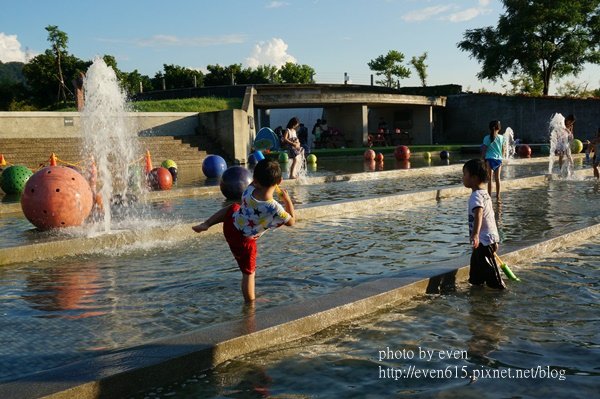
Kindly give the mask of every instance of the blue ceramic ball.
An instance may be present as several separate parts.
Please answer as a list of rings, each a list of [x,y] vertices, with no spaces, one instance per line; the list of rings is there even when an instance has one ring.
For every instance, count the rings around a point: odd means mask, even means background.
[[[240,166],[233,166],[225,170],[221,177],[220,184],[220,190],[225,197],[230,200],[241,200],[241,197],[244,191],[252,181],[252,173],[247,169]]]
[[[205,176],[209,178],[218,178],[224,173],[227,168],[226,162],[221,156],[215,155],[208,155],[204,160],[202,164],[202,170]]]

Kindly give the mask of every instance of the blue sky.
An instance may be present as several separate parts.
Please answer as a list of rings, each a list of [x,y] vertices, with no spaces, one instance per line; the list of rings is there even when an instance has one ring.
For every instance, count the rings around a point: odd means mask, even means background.
[[[26,54],[36,55],[49,47],[45,25],[55,25],[68,34],[70,52],[83,59],[91,59],[97,55],[109,54],[116,57],[120,69],[130,72],[135,69],[152,77],[166,63],[204,70],[208,64],[227,65],[238,62],[250,67],[259,64],[282,64],[288,60],[312,66],[316,71],[316,82],[343,82],[344,71],[348,73],[352,83],[368,84],[371,72],[366,63],[393,48],[405,54],[405,61],[426,51],[430,85],[452,83],[461,84],[464,90],[489,89],[503,92],[501,84],[477,80],[478,63],[456,47],[466,29],[495,25],[502,9],[500,0],[345,0],[246,0],[234,1],[224,0],[118,1],[110,0],[48,1],[18,0],[0,12],[0,62],[25,60]],[[566,81],[588,82],[590,88],[600,88],[600,68],[591,65],[578,78],[570,77],[553,83],[552,89]],[[414,70],[412,76],[401,81],[402,86],[420,85]]]

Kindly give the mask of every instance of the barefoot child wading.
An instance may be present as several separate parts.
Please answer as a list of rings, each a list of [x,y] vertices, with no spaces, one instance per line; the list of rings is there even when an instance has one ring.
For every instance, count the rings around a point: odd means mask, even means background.
[[[500,274],[495,255],[498,248],[499,236],[495,220],[491,198],[485,188],[488,177],[484,161],[480,159],[473,159],[466,162],[463,167],[463,185],[472,190],[468,203],[468,214],[470,239],[473,247],[470,263],[469,282],[474,285],[486,285],[492,288],[502,289],[506,288]]]
[[[214,214],[204,222],[193,227],[193,230],[199,233],[207,230],[211,226],[218,223],[223,223],[223,230],[225,237],[243,275],[241,287],[245,302],[251,302],[255,300],[255,275],[257,248],[256,241],[266,230],[284,225],[291,226],[295,223],[294,206],[286,190],[280,189],[280,196],[286,208],[273,199],[273,194],[282,179],[282,175],[279,163],[265,158],[256,164],[252,182],[242,195],[241,205],[236,203],[223,208]]]

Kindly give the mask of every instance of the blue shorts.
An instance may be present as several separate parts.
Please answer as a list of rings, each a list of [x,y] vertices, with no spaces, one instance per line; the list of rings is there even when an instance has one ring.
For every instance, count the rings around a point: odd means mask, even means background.
[[[500,159],[486,159],[486,161],[490,167],[492,171],[494,171],[499,168],[502,164],[502,160]]]

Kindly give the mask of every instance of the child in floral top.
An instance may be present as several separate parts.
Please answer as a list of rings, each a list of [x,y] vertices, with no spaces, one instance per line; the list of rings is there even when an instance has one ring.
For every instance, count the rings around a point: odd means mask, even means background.
[[[257,249],[256,240],[269,229],[278,227],[282,225],[292,226],[295,222],[295,214],[293,204],[286,190],[280,190],[280,196],[286,208],[273,199],[273,194],[282,179],[281,169],[277,161],[265,159],[257,163],[254,170],[253,181],[243,193],[241,201],[241,205],[236,203],[221,209],[204,222],[192,228],[199,233],[207,230],[212,225],[223,222],[223,230],[225,237],[243,275],[241,287],[245,302],[251,302],[255,300],[255,274]]]

